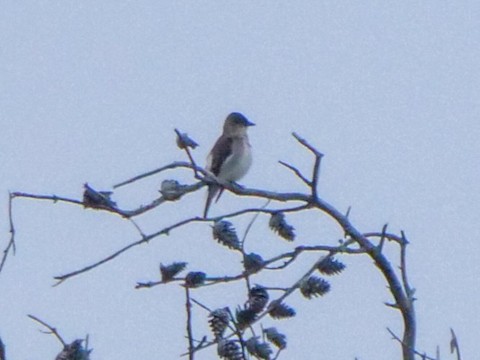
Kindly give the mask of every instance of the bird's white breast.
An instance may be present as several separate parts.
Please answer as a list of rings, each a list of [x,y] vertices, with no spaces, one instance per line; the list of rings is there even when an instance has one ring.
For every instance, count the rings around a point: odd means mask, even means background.
[[[232,154],[226,158],[224,163],[221,167],[218,177],[223,180],[230,181],[236,181],[240,179],[246,175],[252,164],[252,157],[251,148],[247,137],[244,137],[235,139],[232,145]]]

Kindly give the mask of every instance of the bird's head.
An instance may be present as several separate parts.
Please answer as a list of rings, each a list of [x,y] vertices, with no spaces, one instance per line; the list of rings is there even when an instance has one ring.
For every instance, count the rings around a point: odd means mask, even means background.
[[[71,349],[77,351],[82,348],[83,339],[76,339],[69,345],[67,346]]]
[[[225,121],[223,130],[225,135],[232,136],[236,136],[245,134],[248,127],[250,126],[254,126],[255,124],[249,121],[243,114],[237,112],[233,112],[228,115]]]

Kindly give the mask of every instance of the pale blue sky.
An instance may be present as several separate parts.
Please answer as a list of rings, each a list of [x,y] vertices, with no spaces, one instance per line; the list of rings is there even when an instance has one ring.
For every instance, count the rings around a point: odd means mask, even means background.
[[[417,289],[418,347],[433,354],[438,344],[447,360],[450,326],[456,330],[465,360],[478,354],[480,246],[475,229],[480,211],[479,139],[480,133],[480,3],[473,1],[149,1],[1,1],[0,10],[0,158],[3,166],[0,178],[0,243],[2,250],[8,241],[7,190],[80,197],[84,181],[105,189],[129,177],[185,157],[175,146],[173,128],[185,130],[202,145],[194,153],[201,164],[219,132],[224,118],[231,110],[241,111],[258,125],[250,130],[255,164],[242,182],[248,186],[282,191],[303,189],[300,183],[276,161],[285,160],[308,170],[312,159],[290,136],[291,130],[299,133],[326,154],[322,165],[321,196],[344,211],[351,205],[353,222],[362,231],[379,231],[387,221],[392,231],[405,230],[410,239],[409,264],[411,281]],[[192,270],[202,269],[214,275],[233,274],[239,270],[238,259],[212,241],[207,225],[194,225],[136,249],[101,268],[52,289],[52,277],[89,264],[138,239],[133,227],[117,218],[71,206],[21,200],[16,203],[17,252],[0,275],[0,335],[7,346],[9,358],[23,360],[52,360],[60,348],[54,337],[39,334],[37,325],[25,316],[29,312],[55,325],[64,337],[72,340],[89,333],[94,351],[91,359],[176,359],[186,348],[182,289],[173,286],[137,291],[134,282],[157,277],[159,262],[189,261]],[[295,295],[288,302],[297,308],[298,316],[291,321],[264,321],[286,333],[290,342],[283,359],[399,359],[399,348],[386,331],[387,326],[401,333],[399,315],[382,305],[391,299],[370,260],[344,257],[348,271],[332,280],[332,292],[326,297],[308,302]],[[180,218],[201,213],[205,194],[200,192],[174,205],[170,204],[138,220],[146,232],[152,232]],[[339,231],[318,213],[290,218],[298,233],[297,242],[335,244]],[[123,208],[136,207],[154,197],[164,177],[190,181],[189,172],[158,176],[117,192],[114,197]],[[251,250],[272,254],[289,248],[267,230],[266,219],[260,220],[251,235]],[[213,295],[201,289],[196,297],[212,307],[239,304],[243,299],[241,284],[229,290],[220,289]],[[213,214],[260,202],[226,196],[212,210]],[[306,261],[281,279],[288,284],[310,264]],[[198,310],[197,329],[205,330],[206,314]],[[258,279],[273,284],[277,273]],[[212,354],[205,351],[197,359],[212,359]],[[241,232],[248,218],[235,223]]]

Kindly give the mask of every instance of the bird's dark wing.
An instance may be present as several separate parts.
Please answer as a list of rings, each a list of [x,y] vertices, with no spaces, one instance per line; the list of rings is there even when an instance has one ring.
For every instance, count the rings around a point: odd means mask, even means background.
[[[210,171],[216,176],[218,176],[220,172],[222,166],[225,161],[232,153],[232,145],[233,139],[230,137],[221,136],[217,141],[212,149],[211,154],[212,154],[211,165]]]

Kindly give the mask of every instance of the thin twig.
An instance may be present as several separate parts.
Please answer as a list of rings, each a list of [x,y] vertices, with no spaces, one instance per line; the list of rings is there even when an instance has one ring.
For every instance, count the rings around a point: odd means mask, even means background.
[[[277,360],[279,357],[282,350],[283,349],[278,349],[276,355],[271,359],[273,360]]]
[[[242,246],[242,250],[243,252],[243,247],[247,236],[250,230],[254,223],[257,219],[260,214],[260,212],[256,212],[247,226],[241,241]],[[266,202],[260,209],[263,210],[268,206],[271,201],[269,198]]]
[[[190,295],[189,291],[190,291],[188,286],[185,286],[186,304],[185,304],[187,316],[187,328],[188,342],[188,346],[189,360],[193,360],[194,358],[194,345],[193,340],[192,321],[191,306]]]
[[[277,209],[266,209],[262,207],[260,208],[249,208],[237,211],[219,216],[204,219],[207,221],[213,221],[220,220],[226,218],[232,218],[251,213],[258,213],[273,214],[277,213],[282,212],[282,213],[295,212],[303,210],[310,208],[310,205],[302,205],[294,207],[285,208]]]
[[[386,237],[386,232],[388,225],[387,223],[383,226],[381,236],[378,246],[378,250],[381,252],[382,252]]]
[[[138,216],[150,211],[155,208],[168,201],[162,196],[152,201],[150,204],[140,206],[138,209],[130,210],[122,210],[123,213],[130,218]],[[181,197],[187,194],[194,192],[206,185],[203,181],[199,181],[190,185],[182,185],[181,191],[182,191]]]
[[[330,246],[323,245],[311,246],[300,246],[296,247],[294,251],[278,255],[270,259],[265,261],[265,269],[275,270],[282,269],[286,267],[291,263],[303,252],[316,252],[320,251],[329,252],[332,254],[340,253],[353,254],[363,254],[367,252],[363,249],[354,249],[347,247],[353,243],[353,240],[349,240],[339,246],[334,247]],[[266,266],[273,263],[284,259],[288,259],[282,265],[275,267]]]
[[[254,223],[259,216],[261,214],[258,212],[256,213],[255,213],[251,220],[248,224],[242,238],[241,243],[241,250],[243,257],[244,262],[245,260],[246,254],[244,248],[246,239]],[[249,273],[246,273],[245,279],[247,290],[248,291],[250,291],[251,287],[249,275]],[[264,209],[269,205],[270,201],[271,200],[267,200],[265,204],[260,208]]]
[[[421,357],[423,358],[421,359],[432,360],[438,360],[425,354],[420,352],[415,349],[410,349],[417,355]],[[389,332],[393,339],[399,342],[402,346],[406,346],[402,340],[389,328],[387,326],[387,331]]]
[[[280,164],[286,167],[295,173],[295,175],[301,179],[306,185],[310,187],[312,185],[311,181],[306,178],[297,168],[287,163],[282,161],[278,161]]]
[[[410,287],[407,275],[406,260],[406,247],[408,243],[404,232],[402,231],[401,230],[402,240],[400,258],[400,264],[402,280],[403,285],[408,298],[409,298],[410,302],[413,302],[413,296],[414,290]]]
[[[57,276],[54,278],[59,282],[55,285],[58,285],[69,278],[86,272],[97,267],[114,259],[131,248],[147,242],[161,235],[167,235],[174,229],[192,222],[209,222],[212,220],[220,219],[218,218],[214,218],[192,217],[169,226],[149,235],[144,235],[141,240],[136,241],[122,248],[110,255],[97,262],[83,268],[63,275]],[[280,210],[270,210],[259,208],[254,208],[223,215],[221,218],[236,217],[244,214],[264,212],[267,213],[273,213]],[[147,283],[137,283],[136,288],[149,288],[162,283],[160,282],[151,282]],[[295,209],[303,209],[307,207],[305,205],[298,207],[281,210],[282,212],[295,211]]]
[[[8,243],[5,249],[4,248],[2,259],[0,263],[0,272],[1,272],[8,256],[8,255],[11,249],[12,250],[14,255],[15,255],[16,250],[15,237],[15,229],[13,219],[13,197],[11,193],[9,193],[9,199],[8,210],[9,218],[10,234],[10,238]]]
[[[452,353],[456,352],[457,358],[457,360],[461,360],[460,349],[457,337],[453,329],[452,328],[450,329],[452,338],[450,344],[450,349],[451,353]]]
[[[114,259],[131,248],[142,244],[148,242],[148,236],[140,240],[130,244],[124,247],[112,254],[106,257],[101,260],[94,263],[83,268],[63,275],[55,276],[54,278],[58,282],[53,286],[58,286],[68,279],[72,277],[76,276],[89,271],[97,267]]]
[[[347,210],[345,214],[345,217],[348,218],[349,218],[352,208],[351,206],[348,206]]]
[[[274,257],[268,260],[265,260],[263,267],[266,270],[277,270],[285,268],[290,264],[303,252],[328,252],[333,255],[338,253],[353,254],[364,254],[367,252],[362,249],[357,249],[347,248],[355,241],[351,240],[341,245],[336,247],[320,245],[314,246],[297,246],[294,251],[281,254]],[[203,287],[232,282],[244,279],[253,274],[254,272],[243,271],[242,273],[236,275],[216,277],[213,276],[204,278],[205,283],[200,286]],[[147,288],[151,288],[156,286],[170,284],[176,282],[184,283],[185,278],[172,278],[168,282],[160,281],[138,282],[135,287],[136,289]],[[288,259],[281,265],[273,267],[268,265],[282,260],[283,259]]]
[[[303,138],[302,138],[297,134],[293,131],[292,135],[298,142],[304,146],[314,154],[315,158],[312,174],[311,187],[312,191],[312,195],[316,198],[318,197],[318,185],[320,173],[320,169],[321,161],[324,155],[311,145]]]
[[[212,311],[212,310],[205,305],[200,302],[197,300],[193,298],[190,298],[193,303],[194,303],[205,310],[209,313],[213,312]]]
[[[148,172],[141,174],[119,183],[114,185],[113,188],[115,189],[137,181],[164,171],[179,168],[187,168],[191,169],[193,168],[191,163],[179,161],[176,161],[164,166]],[[204,174],[205,170],[199,167],[196,167],[196,171]]]
[[[112,254],[95,263],[94,263],[83,268],[66,274],[54,277],[58,282],[55,286],[60,284],[66,280],[74,276],[84,273],[97,267],[114,259],[123,253],[130,249],[134,247],[148,242],[152,239],[157,237],[161,235],[168,235],[170,231],[191,222],[202,222],[206,220],[198,216],[192,218],[186,219],[164,228],[156,232],[149,235],[144,236],[141,240],[136,241],[124,247]]]
[[[401,244],[403,241],[401,237],[397,235],[390,233],[384,232],[386,233],[380,232],[368,232],[363,234],[364,237],[369,238],[371,237],[384,238],[387,240],[397,242],[395,243]]]
[[[128,220],[137,230],[142,236],[143,234],[141,229],[130,217],[131,215],[129,211],[126,211],[116,208],[104,206],[92,207],[85,206],[84,202],[79,200],[63,197],[55,195],[47,195],[33,194],[21,192],[15,192],[11,194],[12,202],[14,198],[25,198],[37,200],[42,200],[51,201],[55,203],[62,202],[80,206],[87,209],[91,209],[95,210],[104,211],[118,215],[123,218]]]
[[[242,354],[242,358],[240,359],[247,359],[246,354],[245,342],[243,339],[243,333],[238,324],[230,308],[226,308],[230,316],[230,318],[234,328],[233,331],[233,335],[237,337],[241,348]],[[231,329],[230,325],[229,328]]]
[[[33,320],[39,323],[48,329],[50,329],[49,330],[48,334],[52,334],[53,335],[60,341],[63,346],[66,346],[66,343],[55,328],[45,322],[41,320],[37,317],[33,315],[28,314],[27,316]]]
[[[304,138],[300,137],[297,133],[293,132],[292,135],[296,140],[308,149],[317,157],[321,157],[324,155],[320,152],[314,147],[307,142]]]

